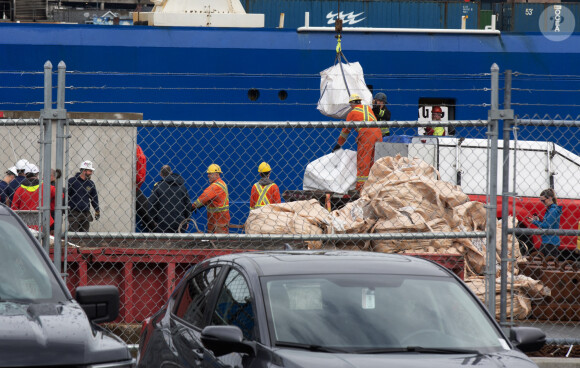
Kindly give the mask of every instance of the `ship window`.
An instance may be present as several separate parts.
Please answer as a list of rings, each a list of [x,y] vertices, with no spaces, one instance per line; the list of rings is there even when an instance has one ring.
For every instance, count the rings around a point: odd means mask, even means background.
[[[419,100],[419,115],[418,120],[431,120],[431,110],[433,106],[440,106],[443,112],[442,116],[442,120],[456,120],[456,109],[455,111],[456,104],[456,100],[453,98],[443,98],[421,97]],[[449,127],[445,129],[445,135],[451,136],[455,135],[455,127]],[[418,128],[419,135],[424,135],[424,128]]]
[[[288,96],[288,95],[287,91],[283,90],[282,90],[278,92],[278,98],[282,101],[286,100]]]
[[[259,90],[254,88],[252,88],[248,90],[248,98],[252,101],[257,101],[260,95]]]

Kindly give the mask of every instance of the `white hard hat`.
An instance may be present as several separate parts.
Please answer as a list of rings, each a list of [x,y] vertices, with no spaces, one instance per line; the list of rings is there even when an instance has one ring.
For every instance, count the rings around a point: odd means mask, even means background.
[[[29,161],[25,159],[20,159],[15,165],[16,169],[19,170],[24,170],[26,169],[26,165],[29,164]]]
[[[6,171],[9,172],[16,176],[18,175],[16,166],[12,166],[14,167],[11,167]]]
[[[29,163],[28,163],[24,169],[26,174],[37,174],[39,173],[39,169],[35,164]]]
[[[80,165],[79,168],[83,170],[90,170],[94,171],[96,169],[93,166],[93,165],[92,161],[86,160],[87,161],[83,161]]]

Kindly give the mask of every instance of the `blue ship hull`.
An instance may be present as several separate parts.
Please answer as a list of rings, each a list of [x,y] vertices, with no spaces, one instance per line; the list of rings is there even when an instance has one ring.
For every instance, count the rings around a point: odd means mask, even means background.
[[[172,28],[29,24],[0,24],[0,69],[3,73],[0,90],[3,110],[41,110],[43,98],[43,89],[17,89],[5,87],[29,86],[43,87],[42,66],[49,59],[55,67],[62,59],[67,67],[66,109],[71,111],[110,112],[142,112],[146,120],[243,121],[316,121],[329,120],[315,109],[319,96],[319,72],[334,64],[336,41],[333,33],[270,29]],[[518,116],[580,116],[579,92],[563,93],[540,91],[547,88],[579,91],[580,57],[580,34],[574,34],[562,42],[551,41],[540,33],[491,35],[384,33],[345,33],[342,42],[343,52],[350,61],[359,61],[363,67],[367,84],[375,91],[387,92],[393,120],[417,120],[419,98],[446,98],[456,101],[455,120],[487,119],[490,99],[490,67],[495,62],[502,71],[509,69],[519,73],[513,79],[512,106]],[[188,172],[201,179],[208,164],[216,160],[227,169],[226,178],[232,194],[233,222],[241,223],[247,214],[249,190],[256,178],[247,172],[248,163],[238,169],[236,162],[258,163],[263,160],[275,162],[279,173],[304,170],[309,158],[301,158],[293,162],[273,151],[268,142],[268,131],[245,147],[234,135],[214,137],[222,153],[199,150],[181,153],[179,162],[171,163],[178,172]],[[140,142],[149,158],[148,171],[155,174],[168,158],[156,157],[156,152],[171,152],[179,141],[168,143],[166,133],[143,127],[139,132]],[[288,142],[300,142],[309,148],[310,160],[328,153],[339,133],[323,142],[310,135],[293,131],[288,133]],[[281,178],[280,189],[301,189],[302,177]],[[191,195],[198,195],[205,185],[204,179],[189,183]],[[576,141],[567,136],[557,143],[577,153]],[[250,89],[259,90],[259,98],[253,102],[247,97]],[[200,137],[189,136],[178,135],[182,143],[193,142]],[[156,175],[148,175],[146,195]],[[458,129],[458,135],[474,137],[472,133]],[[279,91],[287,91],[286,100],[279,99]],[[547,75],[572,75],[563,78]],[[396,134],[410,134],[402,130]]]
[[[299,33],[294,30],[258,29],[172,28],[29,24],[0,24],[0,71],[39,72],[48,59],[56,66],[62,59],[71,73],[67,77],[67,85],[80,87],[99,86],[136,88],[123,90],[105,89],[74,89],[67,91],[68,111],[143,112],[145,119],[184,120],[327,120],[315,109],[319,96],[319,72],[334,63],[336,40],[331,33],[319,32]],[[575,34],[561,42],[551,41],[541,34],[468,35],[454,34],[412,34],[406,33],[382,34],[346,33],[343,37],[343,52],[350,61],[359,61],[363,67],[367,83],[376,91],[386,91],[393,109],[393,120],[416,120],[418,97],[445,97],[457,99],[456,119],[486,118],[490,92],[481,90],[490,86],[488,73],[494,62],[503,70],[541,75],[580,75],[580,34]],[[516,78],[513,85],[526,91],[513,90],[513,104],[517,114],[579,115],[578,95],[527,91],[545,87],[546,78]],[[33,92],[1,89],[4,110],[37,110],[43,95],[41,89]],[[42,86],[42,75],[19,74],[3,76],[2,86]],[[260,97],[254,103],[247,98],[250,88],[259,89]],[[282,102],[278,97],[279,90],[287,90],[288,98]],[[573,79],[561,81],[560,88],[577,82]],[[136,89],[148,87],[176,88],[174,90]]]

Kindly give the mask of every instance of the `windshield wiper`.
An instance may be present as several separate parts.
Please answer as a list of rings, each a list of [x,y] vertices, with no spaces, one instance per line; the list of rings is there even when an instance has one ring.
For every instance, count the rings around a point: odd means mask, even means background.
[[[409,347],[393,348],[381,348],[375,349],[357,350],[356,353],[359,354],[373,354],[396,353],[401,353],[412,352],[432,354],[480,354],[480,352],[476,350],[471,349],[453,348],[433,348],[417,346],[407,346]]]
[[[350,353],[351,351],[318,345],[297,343],[291,342],[278,341],[274,344],[278,347],[289,347],[303,349],[316,352],[342,353]]]

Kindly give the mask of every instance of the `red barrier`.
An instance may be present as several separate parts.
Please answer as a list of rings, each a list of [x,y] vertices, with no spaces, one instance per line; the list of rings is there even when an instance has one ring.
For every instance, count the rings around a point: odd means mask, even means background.
[[[248,250],[218,249],[143,249],[121,248],[69,248],[67,254],[67,274],[66,283],[69,290],[74,294],[75,289],[80,286],[95,285],[115,285],[120,291],[120,313],[116,323],[139,323],[160,309],[168,299],[174,289],[185,273],[191,266],[211,257],[236,252],[243,252]],[[463,279],[464,265],[463,257],[459,255],[419,254],[417,256],[434,261],[448,268]]]
[[[540,202],[538,197],[521,197],[516,200],[516,214],[517,220],[524,223],[527,228],[538,229],[535,225],[530,224],[527,217],[537,214],[542,217],[546,210],[545,206]],[[560,224],[560,229],[576,230],[580,229],[580,200],[572,199],[558,199],[558,205],[562,206],[562,212]],[[578,240],[578,236],[560,236],[561,243],[560,250],[564,249],[573,250],[577,248]],[[502,196],[497,196],[497,217],[501,219],[502,213]],[[469,195],[470,200],[486,203],[487,197],[482,195]],[[539,250],[542,238],[538,235],[533,235],[534,247]],[[510,196],[508,213],[511,217],[513,213],[513,198]]]

